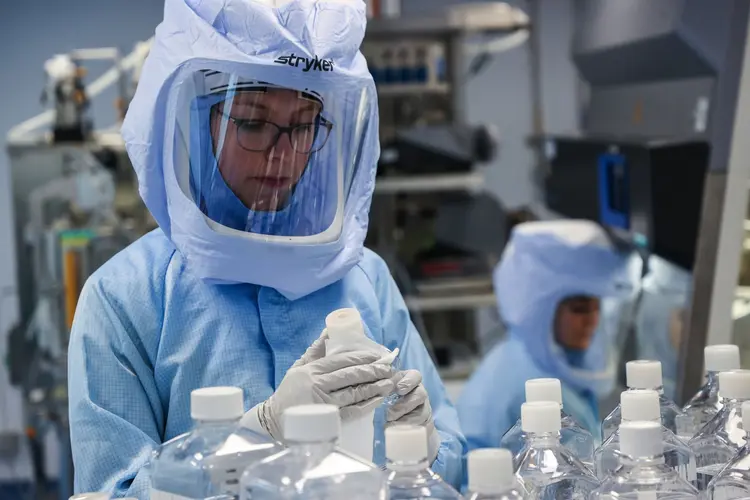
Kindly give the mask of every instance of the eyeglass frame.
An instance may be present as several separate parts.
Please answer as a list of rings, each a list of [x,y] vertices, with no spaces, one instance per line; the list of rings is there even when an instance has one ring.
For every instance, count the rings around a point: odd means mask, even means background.
[[[317,117],[317,123],[302,123],[289,126],[282,126],[274,122],[263,120],[245,119],[234,117],[215,107],[213,111],[230,121],[240,130],[243,124],[252,123],[270,124],[276,127],[277,131],[275,139],[264,149],[251,149],[242,145],[239,139],[239,134],[237,134],[237,142],[240,147],[246,151],[253,152],[267,152],[277,145],[279,140],[284,134],[288,136],[290,144],[296,153],[301,154],[312,154],[320,151],[327,143],[334,124],[319,113]],[[322,126],[327,130],[327,134],[324,143],[316,149],[311,148],[309,151],[301,152],[297,150],[292,139],[292,132],[297,128],[311,125],[315,125],[315,136],[316,138],[320,127]]]

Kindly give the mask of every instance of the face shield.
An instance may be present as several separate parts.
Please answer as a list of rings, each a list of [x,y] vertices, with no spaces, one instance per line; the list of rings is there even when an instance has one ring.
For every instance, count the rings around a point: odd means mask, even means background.
[[[366,118],[371,93],[355,85],[328,91],[323,83],[316,85],[315,73],[335,70],[331,62],[297,57],[292,64],[285,64],[285,84],[279,84],[279,73],[260,66],[244,65],[221,70],[206,68],[185,68],[177,73],[169,92],[169,99],[176,114],[173,122],[166,123],[166,136],[165,161],[171,166],[182,194],[198,207],[209,227],[219,233],[281,243],[315,244],[335,241],[341,236],[347,202],[361,154]],[[289,71],[306,77],[289,78]]]

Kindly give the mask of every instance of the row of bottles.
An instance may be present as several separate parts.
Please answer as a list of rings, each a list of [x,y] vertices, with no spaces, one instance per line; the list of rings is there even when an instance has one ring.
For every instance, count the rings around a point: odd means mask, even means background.
[[[654,361],[632,361],[626,367],[628,389],[622,393],[620,403],[602,422],[603,443],[595,449],[595,438],[563,410],[559,380],[551,379],[529,380],[526,385],[526,402],[522,407],[522,417],[502,438],[501,445],[513,451],[517,477],[533,498],[631,498],[628,493],[638,492],[633,498],[704,498],[708,500],[749,499],[750,493],[750,447],[746,447],[747,433],[750,429],[750,415],[743,413],[743,407],[750,409],[750,371],[740,369],[739,351],[736,346],[710,346],[705,349],[706,383],[682,409],[664,395],[660,362]]]
[[[197,499],[228,500],[346,498],[409,500],[422,498],[487,500],[498,499],[688,499],[725,500],[750,498],[750,448],[746,444],[750,423],[750,371],[739,369],[739,352],[735,346],[706,347],[707,382],[682,410],[663,395],[660,363],[652,361],[635,361],[627,364],[627,390],[621,394],[620,404],[602,421],[602,444],[564,410],[560,382],[555,379],[528,380],[520,420],[503,436],[500,449],[475,450],[467,456],[469,494],[463,497],[429,468],[426,430],[422,427],[396,426],[385,429],[386,472],[368,460],[339,447],[342,429],[337,407],[326,405],[307,405],[288,409],[283,416],[284,444],[274,442],[239,425],[244,412],[242,391],[237,388],[207,388],[191,393],[191,411],[195,429],[166,443],[155,452],[149,465],[152,500]],[[75,500],[109,500],[93,494]]]

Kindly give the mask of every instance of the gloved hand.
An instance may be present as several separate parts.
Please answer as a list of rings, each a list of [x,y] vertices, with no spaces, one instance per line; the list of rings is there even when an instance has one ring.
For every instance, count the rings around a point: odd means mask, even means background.
[[[437,457],[441,440],[434,424],[431,407],[427,391],[422,383],[422,377],[420,372],[416,370],[399,371],[392,379],[396,386],[396,393],[401,397],[387,409],[387,422],[392,425],[401,424],[423,426],[427,429],[429,443],[428,447],[430,456],[428,458],[431,464]]]
[[[393,371],[390,365],[376,362],[383,356],[377,353],[357,351],[325,356],[325,341],[327,337],[325,333],[312,344],[301,358],[292,365],[273,395],[253,409],[249,414],[254,414],[263,430],[277,440],[282,440],[282,414],[287,408],[303,404],[332,404],[339,407],[342,421],[359,417],[382,403],[383,399],[394,391]],[[242,424],[252,428],[247,415]]]

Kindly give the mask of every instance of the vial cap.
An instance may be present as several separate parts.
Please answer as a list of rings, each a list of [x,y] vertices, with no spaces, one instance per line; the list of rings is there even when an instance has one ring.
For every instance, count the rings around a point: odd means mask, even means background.
[[[244,413],[243,393],[241,389],[236,387],[209,387],[195,390],[191,392],[191,417],[195,420],[211,421],[240,419]]]
[[[713,345],[705,347],[704,352],[705,367],[707,372],[721,372],[740,369],[740,354],[738,346],[726,344],[728,345]]]
[[[512,455],[507,449],[475,449],[467,455],[469,490],[473,493],[488,495],[500,494],[513,488],[515,482]]]
[[[721,397],[729,399],[750,399],[750,370],[733,370],[719,373],[719,393]]]
[[[526,432],[539,434],[542,433],[548,433],[559,432],[561,425],[560,404],[553,402],[530,402],[522,404],[521,410],[522,430]]]
[[[397,463],[415,463],[427,460],[428,456],[428,439],[427,432],[424,426],[400,425],[397,425],[386,428],[385,432],[386,448],[386,457],[389,461]]]
[[[334,311],[327,316],[325,321],[326,325],[326,330],[330,338],[343,339],[352,338],[356,340],[366,335],[364,329],[360,313],[356,308],[345,308]]]
[[[623,421],[653,421],[660,422],[660,405],[658,392],[654,390],[635,389],[624,391],[621,395],[621,415]]]
[[[640,421],[636,422],[623,422],[620,426],[620,451],[626,455],[635,458],[654,457],[663,453],[663,441],[661,424],[656,422],[647,422]]]
[[[630,361],[626,363],[626,376],[628,389],[654,389],[662,387],[662,367],[660,361],[646,360],[637,360],[635,361]]]
[[[106,493],[85,493],[76,495],[70,497],[69,500],[110,500],[110,495]]]
[[[561,384],[559,379],[551,378],[541,378],[529,380],[525,383],[525,390],[526,402],[531,402],[548,401],[555,402],[562,405],[562,399]]]
[[[309,443],[325,442],[338,439],[340,432],[340,420],[339,409],[335,405],[313,404],[311,405],[301,405],[289,408],[283,412],[283,434],[286,441]]]

